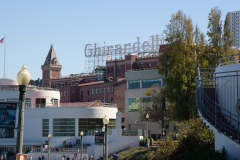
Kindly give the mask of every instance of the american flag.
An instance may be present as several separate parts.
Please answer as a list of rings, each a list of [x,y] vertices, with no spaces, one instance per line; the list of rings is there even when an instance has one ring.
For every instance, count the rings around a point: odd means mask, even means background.
[[[4,38],[3,37],[0,41],[0,43],[3,43]]]

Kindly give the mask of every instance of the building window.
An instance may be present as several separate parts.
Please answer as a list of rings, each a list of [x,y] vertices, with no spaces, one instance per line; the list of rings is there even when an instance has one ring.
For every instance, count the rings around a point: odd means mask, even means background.
[[[107,93],[109,93],[109,87],[107,87]]]
[[[113,92],[113,85],[111,88],[111,92]]]
[[[79,118],[78,121],[78,132],[84,131],[84,135],[88,136],[90,135],[94,136],[95,132],[92,132],[94,130],[102,130],[103,122],[104,121],[100,118]],[[116,120],[114,119],[109,119],[108,129],[109,128],[116,128]],[[91,132],[89,132],[90,130]]]
[[[91,93],[93,96],[93,89],[91,89]]]
[[[97,94],[97,87],[95,90],[95,94]]]
[[[99,88],[99,94],[101,94],[101,88]]]
[[[157,85],[158,83],[160,87],[161,85],[161,79],[152,79],[150,80],[142,80],[142,88],[151,88],[153,85],[157,83]]]
[[[6,128],[0,128],[0,134],[1,132],[0,137],[1,138],[14,138],[14,129]],[[1,150],[3,147],[0,147]],[[2,149],[1,151],[3,151]]]
[[[149,70],[151,70],[151,63],[149,63],[148,66]]]
[[[140,88],[140,80],[136,80],[138,81],[129,81],[128,84],[128,89],[133,89]]]
[[[43,99],[37,98],[36,99],[36,108],[44,108],[46,105],[46,99],[41,98]]]
[[[103,97],[103,102],[105,102],[105,99]]]
[[[107,98],[107,103],[109,103],[109,98]]]
[[[62,96],[62,91],[60,92],[61,94],[61,98]]]
[[[47,137],[49,133],[49,119],[43,119],[42,122],[42,137]]]
[[[68,89],[67,91],[67,97],[68,95]]]
[[[75,118],[60,118],[58,119],[53,119],[53,136],[75,136]]]
[[[111,103],[113,103],[113,97],[111,97]]]
[[[105,93],[105,88],[103,88],[103,93]]]
[[[140,64],[140,69],[143,70],[143,63]]]
[[[88,88],[88,96],[90,94],[90,90]]]
[[[108,73],[110,73],[110,67],[108,67]]]
[[[113,67],[111,67],[111,73],[113,73]]]
[[[140,111],[138,110],[142,108],[140,107],[143,107],[147,105],[152,106],[152,97],[146,97],[142,98],[129,98],[128,100],[129,104],[128,104],[129,106],[128,107],[129,111]],[[144,99],[146,102],[143,103],[142,100]]]
[[[64,92],[64,98],[65,96],[65,90]]]
[[[58,99],[53,99],[53,101],[54,107],[58,107]]]
[[[82,94],[80,96],[82,100],[83,98],[83,91],[79,92]]]
[[[122,67],[118,66],[118,73],[121,73],[121,68]]]

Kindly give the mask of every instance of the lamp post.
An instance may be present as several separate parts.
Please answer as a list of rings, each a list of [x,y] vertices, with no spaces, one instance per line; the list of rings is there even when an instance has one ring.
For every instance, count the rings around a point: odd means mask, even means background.
[[[103,160],[105,157],[105,137],[104,135],[103,148]],[[105,127],[104,124],[102,129],[103,135],[105,132]]]
[[[162,132],[163,137],[165,137],[165,127],[164,129],[163,127]]]
[[[16,153],[22,154],[23,144],[23,137],[24,119],[24,114],[25,100],[26,84],[27,86],[30,80],[30,75],[28,71],[26,70],[27,68],[24,64],[22,67],[22,70],[18,72],[17,77],[17,81],[19,85],[19,92],[20,90],[19,99],[19,109],[18,118],[17,135],[17,140],[16,149]]]
[[[84,134],[82,130],[80,133],[81,139],[81,155],[80,160],[82,160],[83,154],[83,142],[82,138]]]
[[[48,139],[48,160],[50,160],[50,151],[51,153],[50,140],[51,136],[49,132]]]
[[[148,137],[148,123],[149,115],[147,113],[146,117],[147,121],[147,140],[146,147],[149,148]]]
[[[108,160],[108,140],[107,136],[108,138],[107,134],[107,130],[108,132],[107,127],[109,122],[109,118],[105,115],[104,119],[103,117],[103,122],[105,126],[105,136],[104,134],[105,140],[105,152],[104,156],[105,156],[104,160]]]

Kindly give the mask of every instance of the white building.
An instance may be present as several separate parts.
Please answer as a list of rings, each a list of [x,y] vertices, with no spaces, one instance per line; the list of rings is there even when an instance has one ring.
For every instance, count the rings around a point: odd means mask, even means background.
[[[235,11],[231,12],[228,12],[227,15],[229,16],[230,20],[230,26],[232,30],[233,37],[232,37],[234,40],[234,46],[239,47],[240,47],[240,11]]]
[[[70,142],[74,145],[78,144],[80,137],[80,131],[84,131],[84,139],[83,143],[90,145],[84,154],[90,156],[92,155],[99,158],[103,153],[102,145],[95,144],[95,131],[101,131],[103,126],[103,117],[106,115],[110,120],[108,133],[109,153],[113,153],[127,146],[138,146],[139,142],[139,136],[131,137],[132,136],[121,137],[121,113],[117,111],[117,106],[114,104],[105,104],[98,101],[93,102],[65,103],[59,104],[60,94],[58,90],[49,90],[46,88],[27,87],[26,100],[27,101],[24,113],[23,149],[23,153],[30,151],[34,159],[44,154],[47,158],[47,151],[43,151],[43,143],[48,144],[48,135],[51,134],[50,143],[52,149],[51,158],[56,159],[60,158],[65,152],[63,150],[55,152],[55,148],[59,148],[63,145],[63,141]],[[16,148],[17,130],[13,128],[0,128],[0,153],[16,152]],[[19,91],[17,90],[18,86],[15,80],[0,79],[0,98],[1,102],[18,102]],[[67,152],[72,158],[75,152]],[[18,119],[18,109],[17,111],[15,119]],[[17,128],[17,120],[14,127]],[[116,114],[118,118],[116,125]],[[79,158],[80,154],[81,153],[77,153]]]

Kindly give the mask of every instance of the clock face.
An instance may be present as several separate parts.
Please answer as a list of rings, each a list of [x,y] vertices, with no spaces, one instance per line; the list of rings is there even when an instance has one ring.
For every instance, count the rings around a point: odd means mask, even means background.
[[[59,72],[57,71],[52,71],[52,77],[54,78],[58,78],[59,76]]]

